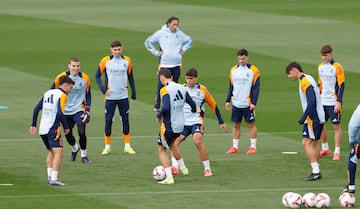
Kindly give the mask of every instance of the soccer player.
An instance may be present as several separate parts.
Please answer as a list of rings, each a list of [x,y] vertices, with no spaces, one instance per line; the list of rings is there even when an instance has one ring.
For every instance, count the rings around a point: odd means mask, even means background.
[[[189,104],[192,112],[196,112],[197,107],[195,103],[187,92],[185,87],[172,81],[172,77],[171,73],[169,69],[161,69],[159,72],[159,76],[160,80],[164,87],[160,91],[161,99],[162,103],[162,107],[156,116],[157,120],[161,127],[157,142],[158,146],[158,152],[160,161],[165,170],[166,176],[165,180],[158,182],[161,184],[174,184],[174,179],[172,175],[170,160],[169,159],[166,152],[166,149],[169,148],[178,162],[180,170],[184,175],[188,175],[189,173],[182,158],[180,149],[177,145],[173,143],[176,138],[180,136],[183,131],[184,127],[184,106],[185,102]]]
[[[159,64],[158,69],[165,68],[170,69],[171,73],[173,77],[173,81],[178,82],[182,68],[182,58],[187,50],[189,50],[192,46],[192,38],[186,34],[178,28],[179,24],[179,18],[173,16],[167,19],[165,26],[164,24],[160,29],[146,39],[145,44],[146,49],[154,55],[159,57]],[[158,76],[158,84],[156,92],[154,111],[159,111],[160,105],[160,89],[162,85],[159,79],[159,74]]]
[[[250,154],[255,154],[257,151],[256,147],[257,135],[257,129],[255,123],[255,111],[260,89],[260,73],[257,67],[249,63],[248,62],[248,51],[245,49],[240,49],[237,53],[238,64],[234,66],[230,69],[230,83],[227,97],[225,106],[227,110],[232,110],[231,120],[233,123],[233,144],[231,148],[225,154],[230,154],[239,152],[238,145],[239,147],[240,131],[241,123],[243,116],[245,121],[248,125],[250,137],[250,145],[249,150],[245,153]],[[232,104],[231,108],[230,100]]]
[[[186,137],[192,134],[194,144],[198,150],[200,158],[203,164],[204,168],[204,176],[209,177],[213,175],[210,165],[209,157],[207,148],[203,142],[204,118],[205,110],[204,103],[206,102],[210,107],[212,111],[216,116],[218,120],[220,128],[223,132],[227,132],[227,127],[223,120],[220,112],[218,108],[215,100],[205,86],[197,83],[198,81],[198,71],[194,68],[189,68],[186,72],[185,78],[186,80],[185,88],[195,103],[197,107],[200,107],[200,112],[193,113],[190,106],[187,104],[184,105],[184,129],[181,135],[175,140],[174,144],[179,144],[186,139]],[[173,168],[172,172],[176,174],[177,166],[177,160],[176,162],[172,156],[172,162]]]
[[[298,121],[298,125],[303,125],[302,138],[303,138],[302,143],[308,159],[310,163],[312,170],[311,174],[304,179],[305,181],[309,181],[321,179],[320,166],[319,162],[320,156],[320,150],[318,141],[320,138],[321,133],[325,119],[325,114],[322,105],[319,90],[315,81],[311,76],[304,73],[300,64],[296,62],[292,62],[286,67],[285,71],[288,77],[289,78],[294,81],[297,80],[299,81],[299,92],[303,113],[302,117]]]
[[[349,122],[348,126],[349,144],[351,149],[349,154],[347,170],[348,170],[348,185],[343,188],[342,191],[343,192],[355,193],[356,188],[355,187],[356,171],[357,167],[357,163],[360,156],[359,148],[360,140],[359,134],[360,126],[360,106],[359,104],[353,113]]]
[[[69,126],[70,132],[65,135],[67,141],[72,147],[72,151],[70,157],[70,161],[75,161],[78,152],[81,151],[82,162],[86,164],[91,164],[92,162],[87,156],[87,139],[85,130],[86,126],[90,119],[91,93],[90,84],[90,80],[89,76],[85,73],[80,71],[80,59],[77,57],[71,57],[68,63],[68,70],[61,73],[56,77],[54,82],[51,88],[59,88],[59,78],[65,75],[69,76],[75,83],[72,90],[68,95],[68,100],[64,113],[67,123]],[[74,136],[72,131],[75,124],[77,125],[78,134],[79,136],[79,144],[77,144]]]
[[[324,45],[320,51],[322,58],[323,62],[318,65],[318,82],[322,101],[325,113],[325,119],[327,122],[329,118],[333,126],[334,132],[334,136],[335,148],[332,160],[340,160],[340,153],[342,138],[342,130],[340,124],[341,120],[342,102],[343,95],[345,86],[345,79],[344,70],[341,64],[334,61],[333,56],[333,48],[329,45]],[[327,155],[330,155],[331,151],[329,148],[327,137],[327,132],[325,126],[324,127],[321,135],[322,149],[320,153],[320,157]]]
[[[127,56],[122,55],[123,48],[121,42],[115,39],[110,46],[110,50],[112,54],[104,57],[101,60],[95,75],[96,82],[101,91],[105,96],[105,137],[104,135],[105,147],[101,155],[107,155],[111,153],[111,138],[113,118],[116,107],[118,107],[120,114],[122,125],[123,139],[125,144],[124,149],[124,153],[132,154],[136,153],[130,145],[129,109],[128,88],[128,81],[130,84],[132,92],[131,98],[134,102],[136,99],[136,91],[134,78],[131,58]],[[102,83],[101,76],[105,73],[105,85]]]
[[[63,145],[61,136],[60,131],[60,123],[63,127],[65,135],[66,133],[67,135],[70,131],[64,115],[64,111],[67,101],[67,94],[71,92],[74,82],[72,79],[67,76],[63,76],[59,78],[59,88],[55,89],[51,89],[45,92],[43,96],[37,104],[34,109],[33,114],[32,124],[29,131],[31,135],[35,135],[37,130],[37,118],[41,109],[42,111],[41,119],[39,127],[39,133],[48,152],[46,160],[48,180],[49,185],[54,186],[64,186],[65,184],[58,180],[58,176],[61,166],[63,155]]]

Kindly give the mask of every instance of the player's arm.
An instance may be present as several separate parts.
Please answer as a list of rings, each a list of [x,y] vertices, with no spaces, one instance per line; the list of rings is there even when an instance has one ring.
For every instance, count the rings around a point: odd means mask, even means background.
[[[253,81],[251,89],[250,96],[251,103],[255,106],[257,103],[259,95],[260,89],[260,74],[258,70],[255,66],[251,66],[251,70],[253,71],[254,75]]]
[[[193,113],[197,112],[197,109],[196,104],[191,97],[187,91],[186,90],[185,98],[185,102],[189,104],[191,108],[191,110]],[[200,107],[199,108],[200,110]]]
[[[224,122],[224,121],[218,108],[215,100],[208,90],[205,87],[201,86],[204,87],[200,89],[204,92],[205,97],[204,99],[205,101],[209,106],[212,111],[216,116],[218,120],[219,124],[223,124]]]
[[[128,73],[128,80],[131,87],[132,93],[131,98],[132,100],[136,100],[136,89],[134,77],[132,65],[131,59],[127,57],[128,62],[129,60]]]
[[[299,124],[304,124],[305,121],[307,117],[310,113],[310,111],[315,110],[316,108],[316,98],[314,89],[312,85],[310,85],[305,89],[305,93],[307,101],[307,106],[302,116],[298,121]]]
[[[181,32],[184,38],[183,43],[183,47],[182,45],[181,51],[184,52],[188,51],[192,46],[192,38],[184,33],[182,32]],[[183,56],[183,53],[182,54]]]
[[[67,102],[67,96],[64,92],[60,97],[58,104],[58,109],[57,114],[60,119],[60,121],[62,125],[65,132],[66,133],[67,131],[65,130],[69,129],[69,127],[66,121],[64,113],[66,104]]]
[[[40,111],[42,108],[43,100],[43,96],[38,102],[34,108],[33,113],[32,122],[31,126],[34,127],[36,127],[37,123],[37,121],[38,115]]]
[[[110,61],[110,56],[105,56],[100,62],[97,70],[95,74],[95,80],[99,88],[103,94],[105,94],[107,89],[107,87],[105,86],[107,82],[105,77],[105,85],[103,85],[101,78],[102,74],[105,72],[106,68],[106,63],[109,59]]]
[[[336,73],[337,89],[336,88],[337,102],[343,103],[342,102],[342,100],[345,87],[345,76],[343,67],[339,64],[337,64],[336,69]]]
[[[158,36],[158,32],[157,32],[153,34],[146,39],[144,44],[145,44],[146,49],[151,53],[156,56],[160,55],[159,54],[159,50],[155,47],[155,43],[158,43],[159,39]]]
[[[158,118],[164,115],[165,113],[170,112],[170,98],[168,94],[165,95],[161,97],[163,98],[161,99],[162,103],[162,107],[158,113],[157,116]]]

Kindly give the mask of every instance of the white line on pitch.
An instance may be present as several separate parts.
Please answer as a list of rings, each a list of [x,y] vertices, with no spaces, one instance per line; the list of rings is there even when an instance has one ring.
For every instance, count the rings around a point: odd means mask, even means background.
[[[339,188],[331,187],[324,187],[320,188],[318,187],[316,188],[288,188],[266,189],[255,189],[233,190],[210,190],[202,191],[204,190],[192,191],[163,191],[155,192],[157,191],[137,192],[123,192],[113,193],[115,192],[109,193],[81,193],[75,194],[77,193],[65,194],[57,194],[51,195],[47,194],[39,195],[18,195],[4,196],[0,196],[0,199],[24,198],[36,198],[53,197],[57,197],[80,196],[111,196],[134,195],[144,195],[179,194],[190,194],[188,193],[197,194],[222,193],[242,193],[255,192],[253,193],[260,192],[272,192],[277,191],[281,192],[281,191],[285,192],[290,191],[312,191],[317,190],[321,191],[332,190],[336,190]]]

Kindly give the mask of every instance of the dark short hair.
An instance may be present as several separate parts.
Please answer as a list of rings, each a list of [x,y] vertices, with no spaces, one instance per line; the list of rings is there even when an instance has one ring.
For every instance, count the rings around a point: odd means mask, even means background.
[[[299,72],[303,72],[302,68],[300,64],[298,62],[294,61],[295,62],[291,62],[290,65],[289,63],[285,70],[286,74],[290,74],[288,73],[294,68],[296,68]]]
[[[59,85],[61,85],[65,83],[75,85],[75,83],[70,77],[65,75],[66,76],[61,76],[59,79]]]
[[[248,51],[245,49],[239,49],[237,52],[237,56],[248,56]]]
[[[323,54],[331,53],[333,50],[331,46],[329,45],[326,45],[322,46],[322,47],[320,51],[320,52],[323,56]]]
[[[162,75],[166,78],[172,78],[172,75],[170,69],[166,68],[161,68],[158,73],[159,77]]]
[[[121,48],[122,45],[120,41],[118,40],[114,40],[116,41],[112,41],[110,46],[112,47],[110,48],[119,47],[120,46]]]
[[[166,23],[167,24],[168,24],[175,20],[179,21],[179,18],[174,16],[170,16],[172,17],[169,17]]]
[[[187,70],[185,75],[188,76],[197,77],[198,76],[198,72],[195,68],[191,67],[193,68],[190,68]]]
[[[80,62],[80,58],[78,57],[74,57],[76,56],[70,58],[68,63],[70,64],[72,62]]]

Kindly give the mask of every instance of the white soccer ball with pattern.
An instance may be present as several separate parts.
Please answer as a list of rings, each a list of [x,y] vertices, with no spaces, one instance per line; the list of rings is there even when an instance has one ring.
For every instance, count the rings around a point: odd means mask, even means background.
[[[290,200],[289,196],[294,192],[289,192],[285,193],[282,197],[282,203],[284,206],[285,207],[289,207],[289,203],[287,202]]]
[[[328,208],[330,205],[330,200],[331,202],[329,195],[325,193],[320,193],[315,196],[315,206],[318,208]]]
[[[294,208],[292,209],[300,208],[302,205],[302,196],[300,194],[296,193],[293,193],[289,195],[288,200],[288,204],[289,208]]]
[[[302,198],[303,204],[304,207],[307,208],[311,208],[315,207],[315,198],[316,194],[311,192],[308,192],[304,194]]]
[[[346,193],[342,193],[339,198],[339,203],[342,207],[349,208],[353,207],[355,204],[355,195],[353,193],[349,193],[345,192]]]
[[[164,180],[166,176],[164,169],[164,167],[160,165],[158,166],[156,166],[153,170],[153,178],[158,181]]]

